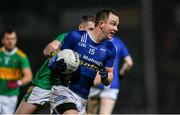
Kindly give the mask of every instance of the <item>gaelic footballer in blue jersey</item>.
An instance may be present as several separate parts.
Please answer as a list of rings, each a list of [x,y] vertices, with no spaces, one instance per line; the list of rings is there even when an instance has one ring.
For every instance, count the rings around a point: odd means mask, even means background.
[[[52,82],[51,77],[53,77],[50,70],[47,67],[47,63],[48,65],[49,58],[48,58],[39,69],[36,76],[35,77],[34,82],[33,82],[35,86],[32,87],[32,86],[28,89],[26,94],[25,95],[18,108],[15,114],[31,114],[35,113],[42,108],[43,108],[44,104],[49,103],[49,97],[51,92]],[[64,39],[64,36],[66,36],[66,33],[63,33],[59,35],[44,48],[43,52],[45,56],[50,56],[50,57],[58,50],[59,46]],[[94,28],[95,18],[94,16],[85,14],[87,15],[83,15],[79,21],[79,25],[77,25],[79,30],[83,30],[90,31]],[[57,84],[59,82],[56,77],[55,79],[54,77],[53,84]]]
[[[96,75],[101,77],[101,81],[104,85],[108,85],[111,83],[113,76],[113,67],[115,56],[115,48],[111,42],[109,41],[112,37],[117,31],[117,27],[119,23],[119,20],[118,13],[112,10],[102,10],[97,13],[95,22],[95,26],[94,30],[88,32],[86,31],[75,31],[69,32],[67,36],[65,38],[63,43],[61,47],[61,49],[71,49],[79,53],[80,59],[81,60],[80,65],[77,71],[72,74],[71,81],[68,87],[66,87],[62,85],[57,86],[53,86],[53,89],[52,94],[50,97],[50,101],[52,109],[54,109],[54,113],[67,114],[75,114],[84,113],[86,108],[87,100],[90,88],[93,84],[94,79]],[[52,63],[57,63],[56,61]]]

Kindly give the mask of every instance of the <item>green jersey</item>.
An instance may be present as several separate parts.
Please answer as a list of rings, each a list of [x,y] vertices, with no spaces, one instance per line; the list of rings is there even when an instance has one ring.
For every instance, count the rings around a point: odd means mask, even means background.
[[[21,79],[22,75],[22,69],[26,68],[30,68],[29,60],[28,59],[25,53],[20,50],[21,49],[15,48],[10,52],[7,52],[4,48],[3,46],[1,49],[0,47],[0,85],[1,83],[0,90],[0,95],[4,95],[9,96],[18,95],[19,93],[19,88],[15,88],[13,89],[7,87],[7,81],[11,81],[9,80],[15,81]]]
[[[44,89],[51,89],[52,85],[53,85],[53,81],[51,79],[51,71],[48,67],[49,60],[51,58],[49,58],[47,59],[46,59],[42,66],[41,66],[36,74],[36,75],[33,81],[32,82],[34,85]],[[59,35],[54,39],[60,42],[61,42],[65,39],[64,38],[67,34],[68,33],[63,33]]]

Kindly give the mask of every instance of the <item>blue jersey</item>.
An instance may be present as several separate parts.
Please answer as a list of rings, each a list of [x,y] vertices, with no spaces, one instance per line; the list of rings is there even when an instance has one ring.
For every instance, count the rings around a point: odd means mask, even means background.
[[[103,41],[99,43],[96,43],[87,31],[71,31],[73,32],[69,32],[65,38],[62,44],[61,49],[71,49],[75,51],[79,54],[80,60],[80,65],[77,71],[72,74],[72,78],[69,87],[71,90],[83,98],[87,99],[88,97],[89,92],[90,88],[93,84],[94,79],[98,70],[98,65],[102,65],[106,67],[113,67],[115,56],[116,50],[114,46],[111,41],[107,40]]]
[[[113,79],[111,83],[108,87],[118,89],[120,84],[119,77],[119,66],[121,57],[123,59],[127,56],[129,55],[128,51],[126,47],[122,41],[121,42],[120,38],[116,37],[112,37],[114,38],[110,40],[113,44],[116,49],[116,53],[114,67],[113,75]],[[101,90],[102,89],[104,88],[104,85],[102,84],[98,86]]]

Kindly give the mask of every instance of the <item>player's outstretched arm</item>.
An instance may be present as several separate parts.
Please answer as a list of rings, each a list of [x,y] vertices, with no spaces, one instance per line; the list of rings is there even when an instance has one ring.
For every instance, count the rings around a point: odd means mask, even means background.
[[[51,42],[44,48],[43,53],[44,55],[49,57],[50,55],[51,57],[52,52],[58,49],[60,44],[62,43],[56,40],[54,40]]]

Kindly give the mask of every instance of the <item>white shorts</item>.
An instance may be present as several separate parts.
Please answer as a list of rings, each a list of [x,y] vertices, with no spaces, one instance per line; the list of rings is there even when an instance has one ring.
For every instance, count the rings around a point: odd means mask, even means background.
[[[119,90],[119,89],[106,88],[102,89],[97,88],[93,87],[91,87],[89,94],[89,98],[97,97],[98,98],[102,98],[102,97],[106,98],[110,98],[116,100],[118,96]]]
[[[31,86],[27,91],[27,92],[24,97],[25,102],[34,104],[38,104],[43,105],[47,102],[49,102],[49,98],[50,96],[51,90],[42,89],[42,88],[35,86]]]
[[[68,88],[63,86],[53,86],[51,95],[50,96],[50,101],[51,109],[55,109],[56,107],[57,106],[61,104],[68,103],[73,103],[75,104],[77,109],[80,113],[81,114],[85,114],[87,102],[88,101],[84,99],[79,96],[72,91]]]
[[[0,95],[0,114],[13,114],[15,111],[16,106],[18,97],[16,96],[6,96]]]

